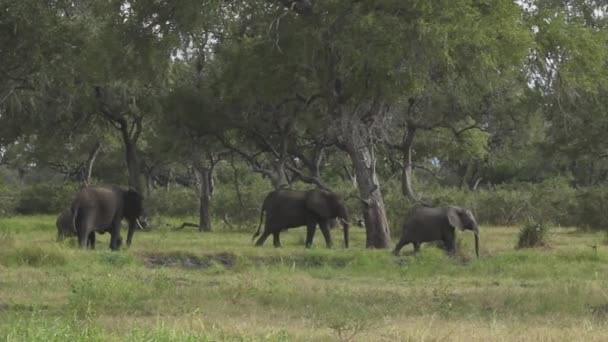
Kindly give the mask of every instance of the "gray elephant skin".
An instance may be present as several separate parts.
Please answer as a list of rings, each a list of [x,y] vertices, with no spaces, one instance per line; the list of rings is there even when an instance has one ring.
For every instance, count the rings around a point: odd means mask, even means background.
[[[302,190],[279,189],[271,192],[266,196],[261,209],[260,222],[257,230],[252,239],[256,238],[260,233],[264,212],[266,217],[263,233],[256,242],[255,246],[262,246],[269,235],[273,234],[273,243],[275,247],[280,247],[280,232],[287,229],[303,226],[307,226],[306,248],[311,248],[317,224],[323,235],[328,248],[332,248],[332,243],[329,228],[331,220],[337,218],[343,226],[345,247],[348,248],[349,231],[348,214],[344,203],[338,195],[330,191],[320,189]]]
[[[72,218],[72,213],[70,208],[65,208],[59,215],[56,221],[57,233],[57,241],[62,241],[68,237],[77,236],[73,223]],[[96,241],[95,233],[90,233],[87,242],[87,246],[93,249],[95,248],[95,239]],[[108,226],[103,230],[97,230],[97,233],[102,234],[110,230]]]
[[[120,229],[122,219],[128,220],[128,227],[127,246],[131,245],[132,239],[136,226],[140,225],[138,220],[143,211],[143,198],[139,193],[133,190],[126,190],[113,186],[106,187],[98,186],[88,186],[78,191],[72,203],[71,209],[73,226],[77,236],[80,247],[85,248],[89,237],[95,232],[109,232],[111,236],[110,247],[113,250],[118,250],[121,244]]]
[[[393,252],[395,255],[399,255],[400,250],[406,245],[410,243],[414,244],[414,252],[418,252],[422,242],[443,241],[446,248],[451,255],[455,252],[456,229],[473,231],[475,239],[475,252],[477,257],[479,257],[479,228],[474,216],[469,210],[454,206],[446,207],[418,207],[413,209],[403,225],[402,230],[402,235]]]

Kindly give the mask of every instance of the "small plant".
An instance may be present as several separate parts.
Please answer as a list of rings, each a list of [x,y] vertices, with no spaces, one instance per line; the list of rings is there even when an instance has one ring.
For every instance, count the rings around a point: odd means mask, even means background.
[[[515,249],[528,248],[541,247],[547,245],[547,240],[549,229],[549,227],[542,222],[535,222],[531,220],[521,228],[518,237],[518,241]]]

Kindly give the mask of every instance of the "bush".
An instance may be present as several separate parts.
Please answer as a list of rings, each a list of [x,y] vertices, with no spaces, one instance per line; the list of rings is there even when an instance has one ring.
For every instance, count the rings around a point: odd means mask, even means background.
[[[536,222],[530,221],[520,229],[517,242],[516,249],[526,248],[541,247],[547,245],[547,240],[549,229],[549,227],[542,222]]]
[[[577,191],[575,196],[576,200],[576,206],[573,210],[569,212],[571,219],[571,224],[580,227],[588,229],[608,229],[608,188],[604,187],[595,187],[591,188],[581,189]]]
[[[263,201],[268,192],[272,191],[269,181],[258,176],[251,177],[243,175],[239,180],[239,194],[238,196],[234,184],[228,184],[224,187],[218,187],[212,198],[210,212],[219,219],[227,218],[231,224],[239,224],[257,222]]]
[[[56,214],[60,212],[65,208],[71,204],[74,195],[78,188],[77,184],[69,183],[58,184],[44,183],[39,183],[24,188],[21,192],[15,209],[16,213],[25,215],[36,214]]]
[[[175,188],[167,189],[163,188],[152,191],[145,199],[145,203],[144,204],[146,211],[154,216],[158,215],[175,216],[183,216],[198,215],[199,205],[199,200],[196,193],[192,189],[181,187],[173,187]]]
[[[6,186],[0,185],[0,216],[7,216],[15,213],[19,198],[19,194],[17,190]]]

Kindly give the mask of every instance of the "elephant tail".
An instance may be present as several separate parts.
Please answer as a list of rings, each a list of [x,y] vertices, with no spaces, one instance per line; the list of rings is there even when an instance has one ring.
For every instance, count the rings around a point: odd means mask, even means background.
[[[260,230],[262,225],[264,213],[265,212],[265,208],[263,205],[261,211],[260,216],[260,220],[259,225],[257,230],[252,237],[252,241],[258,236],[260,235]]]
[[[76,222],[79,210],[78,207],[72,207],[71,210],[71,224],[72,232],[77,236]]]

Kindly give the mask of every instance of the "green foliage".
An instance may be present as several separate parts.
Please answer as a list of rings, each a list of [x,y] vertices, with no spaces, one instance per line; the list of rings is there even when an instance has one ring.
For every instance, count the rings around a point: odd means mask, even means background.
[[[145,208],[150,214],[155,215],[182,216],[198,215],[198,197],[192,189],[177,186],[170,189],[161,188],[153,190],[145,199]]]
[[[11,186],[5,185],[0,184],[0,216],[4,216],[9,215],[14,213],[16,208],[18,204],[19,195],[18,190]]]
[[[574,194],[576,199],[576,212],[570,213],[573,215],[572,220],[573,220],[572,225],[580,227],[599,230],[606,229],[608,226],[608,189],[604,186],[602,187],[595,187],[580,189]]]
[[[238,194],[232,179],[230,180],[232,188],[226,187],[220,189],[214,194],[211,205],[212,214],[216,216],[219,221],[226,216],[230,222],[239,224],[255,222],[257,228],[257,221],[259,217],[262,204],[265,197],[272,189],[267,179],[263,179],[257,175],[243,174],[239,179],[239,192]],[[225,178],[230,175],[224,175]]]
[[[517,249],[526,248],[541,247],[546,246],[548,242],[547,240],[549,232],[549,226],[545,224],[541,221],[536,222],[536,221],[531,220],[521,228],[518,236],[518,240],[516,246]]]
[[[49,214],[54,213],[58,214],[64,209],[70,206],[74,195],[78,189],[76,184],[64,183],[65,184],[47,183],[40,183],[29,186],[23,188],[20,193],[18,202],[15,211],[20,214],[30,214],[39,213]]]

